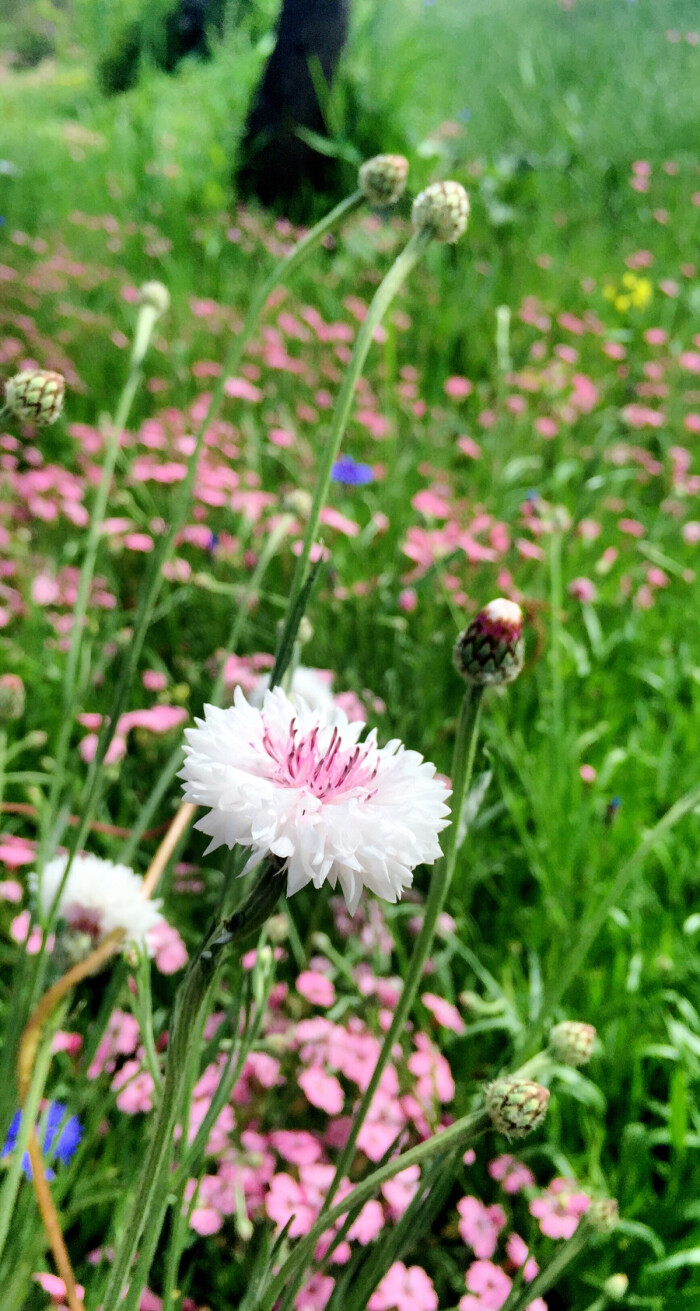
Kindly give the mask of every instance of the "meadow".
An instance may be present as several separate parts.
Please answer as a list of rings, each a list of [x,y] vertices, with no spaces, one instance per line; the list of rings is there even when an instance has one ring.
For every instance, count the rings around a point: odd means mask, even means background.
[[[326,1234],[296,1271],[294,1249],[312,1231],[409,971],[434,869],[426,864],[397,905],[364,892],[353,920],[339,894],[307,887],[278,903],[259,943],[219,972],[187,1061],[190,1106],[179,1129],[144,1292],[123,1305],[149,1311],[292,1307],[300,1311],[471,1311],[694,1307],[700,1295],[700,1041],[697,748],[700,731],[700,493],[699,34],[691,0],[358,3],[343,71],[328,107],[329,143],[352,193],[361,160],[387,150],[409,158],[408,193],[390,210],[356,206],[271,295],[235,372],[226,369],[256,289],[308,230],[237,200],[232,178],[247,105],[270,47],[271,5],[244,5],[207,62],[186,60],[171,77],[145,65],[132,92],[105,97],[95,70],[128,6],[82,3],[51,11],[55,49],[33,68],[0,63],[0,363],[3,382],[25,369],[60,371],[66,382],[64,413],[48,427],[5,413],[0,424],[0,1002],[5,1039],[0,1087],[0,1303],[5,1311],[66,1305],[19,1148],[15,1065],[20,1034],[40,996],[80,955],[38,901],[31,873],[71,844],[145,874],[180,803],[183,733],[213,697],[258,696],[274,664],[334,407],[374,293],[411,235],[411,199],[435,179],[456,178],[470,193],[470,224],[458,243],[431,242],[374,332],[319,525],[320,559],[292,655],[293,689],[327,714],[335,706],[423,756],[453,781],[464,684],[452,663],[456,637],[497,596],[521,605],[526,659],[517,680],[485,691],[474,768],[451,881],[407,1023],[373,1100],[348,1171],[353,1185],[471,1116],[490,1081],[524,1066],[552,1090],[543,1125],[520,1143],[490,1130],[387,1178],[346,1227]],[[159,1113],[174,998],[214,916],[237,905],[243,860],[184,823],[157,886],[164,916],[146,956],[127,949],[62,999],[39,1047],[31,1095],[67,1249],[88,1310],[118,1305],[110,1275],[125,1234],[139,1166]],[[550,1026],[569,1019],[596,1027],[591,1063],[569,1064],[546,1043]],[[620,1221],[603,1237],[583,1222],[591,1199],[616,1198]],[[168,290],[147,321],[149,344],[134,372],[133,339],[154,281]],[[0,27],[7,52],[27,19],[17,10]],[[285,1261],[296,1282],[276,1290],[272,1269]]]

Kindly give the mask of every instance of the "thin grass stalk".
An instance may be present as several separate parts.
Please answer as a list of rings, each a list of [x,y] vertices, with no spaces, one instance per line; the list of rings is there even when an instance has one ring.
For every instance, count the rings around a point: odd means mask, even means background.
[[[133,1260],[143,1234],[140,1258],[141,1277],[145,1282],[160,1234],[160,1224],[165,1213],[164,1199],[170,1183],[168,1171],[173,1149],[173,1132],[183,1101],[191,1058],[193,1037],[226,950],[233,946],[238,947],[263,925],[279,898],[282,888],[275,859],[262,867],[258,882],[243,905],[229,920],[215,924],[189,968],[176,996],[162,1099],[157,1113],[154,1131],[140,1174],[125,1233],[118,1247],[105,1293],[102,1311],[131,1311],[141,1290],[131,1276]],[[130,1287],[127,1301],[122,1305],[122,1299],[127,1283]]]
[[[350,1133],[341,1154],[321,1212],[329,1208],[342,1179],[346,1176],[353,1159],[359,1133],[396,1042],[400,1039],[422,978],[424,968],[432,946],[438,919],[443,907],[452,879],[457,858],[459,822],[464,801],[469,789],[475,756],[483,688],[471,684],[463,695],[458,722],[452,764],[452,821],[446,833],[443,856],[432,871],[421,929],[415,944],[402,992],[369,1083],[353,1121]]]
[[[266,1289],[259,1293],[256,1311],[272,1311],[289,1278],[303,1273],[312,1258],[317,1241],[349,1210],[362,1205],[372,1197],[387,1180],[414,1164],[422,1166],[437,1153],[444,1152],[458,1145],[463,1149],[474,1142],[491,1124],[484,1109],[480,1108],[456,1121],[450,1126],[426,1141],[400,1154],[353,1188],[342,1200],[325,1213],[321,1213],[308,1233],[298,1242]]]
[[[501,1311],[524,1311],[538,1297],[550,1290],[564,1272],[577,1258],[586,1247],[593,1231],[583,1219],[580,1223],[574,1235],[561,1247],[552,1260],[533,1280],[512,1290],[503,1306]]]
[[[527,1032],[527,1040],[518,1054],[520,1060],[528,1059],[539,1043],[545,1028],[583,964],[588,953],[612,909],[621,901],[632,881],[641,870],[647,857],[651,854],[661,840],[688,814],[700,807],[700,784],[671,806],[654,827],[647,834],[628,861],[621,867],[608,892],[600,901],[594,911],[585,916],[577,928],[575,937],[565,955],[556,976],[545,993],[540,1013]]]
[[[328,435],[323,446],[311,510],[309,514],[302,546],[293,577],[287,613],[287,623],[278,644],[278,652],[283,648],[296,604],[305,582],[318,530],[321,513],[328,496],[333,465],[338,456],[350,414],[356,387],[372,342],[374,331],[378,327],[396,294],[429,245],[432,236],[428,230],[422,229],[413,234],[377,289],[358,334],[354,349],[337,398]]]
[[[352,1163],[359,1134],[395,1045],[401,1037],[423,975],[423,971],[432,946],[438,919],[443,907],[453,875],[457,857],[459,821],[471,778],[476,749],[483,688],[470,684],[463,695],[458,722],[452,764],[453,795],[452,800],[452,822],[447,832],[443,857],[433,868],[421,929],[415,944],[401,996],[395,1010],[369,1083],[353,1119],[349,1134],[338,1161],[335,1172],[319,1214],[319,1221],[327,1214],[341,1182],[347,1175]],[[304,1271],[296,1266],[298,1276]]]

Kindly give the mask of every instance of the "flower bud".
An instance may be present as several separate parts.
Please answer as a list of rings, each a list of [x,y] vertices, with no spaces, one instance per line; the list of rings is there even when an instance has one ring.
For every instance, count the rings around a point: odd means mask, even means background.
[[[140,305],[151,307],[159,317],[166,313],[170,305],[170,294],[165,285],[159,281],[154,280],[143,283],[139,293]]]
[[[513,1078],[501,1078],[492,1083],[486,1090],[486,1110],[495,1129],[513,1138],[524,1138],[540,1125],[544,1119],[550,1094],[549,1090],[532,1081]]]
[[[21,718],[24,712],[25,704],[25,689],[22,679],[17,675],[9,673],[0,676],[0,723]]]
[[[549,1044],[552,1051],[557,1060],[564,1064],[575,1067],[587,1064],[592,1054],[596,1036],[596,1030],[591,1024],[573,1021],[564,1021],[552,1027],[549,1036]]]
[[[629,1284],[628,1276],[622,1272],[612,1274],[606,1281],[603,1286],[603,1291],[607,1297],[614,1301],[621,1301],[627,1292]]]
[[[395,204],[404,193],[409,169],[408,159],[400,155],[390,154],[380,154],[364,162],[359,169],[358,182],[365,199],[372,206],[383,207]]]
[[[413,227],[417,230],[428,230],[437,240],[451,244],[457,241],[466,230],[470,209],[469,196],[461,184],[454,181],[443,181],[432,184],[418,195],[413,203],[412,214]]]
[[[309,516],[312,506],[312,497],[307,491],[301,488],[297,488],[287,494],[283,499],[282,509],[287,512],[302,520],[307,520]]]
[[[65,390],[65,379],[59,372],[36,370],[24,370],[8,380],[5,385],[5,403],[15,417],[23,421],[30,421],[39,426],[47,426],[54,423],[62,413]]]
[[[605,1235],[614,1231],[619,1221],[619,1211],[617,1199],[612,1198],[593,1198],[586,1213],[586,1221],[598,1234]]]
[[[458,672],[468,681],[480,686],[500,685],[512,682],[521,672],[524,660],[523,617],[519,606],[510,600],[498,598],[484,607],[459,637],[454,649],[454,662]]]

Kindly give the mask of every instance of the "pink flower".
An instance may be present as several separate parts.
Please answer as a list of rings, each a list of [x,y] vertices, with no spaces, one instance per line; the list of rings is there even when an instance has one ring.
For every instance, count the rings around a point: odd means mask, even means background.
[[[65,1283],[61,1278],[50,1273],[36,1273],[32,1277],[50,1297],[54,1304],[60,1304],[67,1296]],[[85,1296],[84,1288],[80,1285],[76,1285],[76,1291],[80,1300],[83,1300]]]
[[[317,971],[308,970],[301,973],[298,977],[296,983],[297,990],[310,1004],[326,1008],[332,1006],[336,999],[335,987],[330,979]]]
[[[152,1109],[154,1085],[152,1075],[147,1071],[141,1070],[138,1060],[127,1061],[118,1073],[112,1083],[113,1090],[120,1089],[116,1101],[118,1108],[126,1114],[146,1113]]]
[[[418,1188],[420,1177],[420,1169],[417,1164],[405,1168],[381,1185],[381,1191],[388,1205],[392,1219],[397,1220],[406,1211]]]
[[[499,1205],[485,1206],[474,1196],[465,1196],[456,1206],[460,1216],[459,1233],[465,1243],[472,1248],[477,1258],[491,1258],[496,1250],[499,1235],[506,1223],[506,1214]]]
[[[321,1144],[313,1135],[305,1131],[277,1130],[270,1135],[270,1143],[283,1159],[293,1164],[304,1165],[318,1161],[322,1154]]]
[[[298,1083],[310,1104],[324,1111],[330,1115],[337,1115],[342,1111],[344,1103],[344,1095],[342,1087],[336,1077],[327,1073],[319,1067],[314,1066],[301,1073],[298,1078]]]
[[[300,1290],[295,1299],[294,1304],[296,1311],[322,1311],[326,1307],[332,1293],[335,1282],[331,1276],[316,1272],[311,1277],[304,1288]]]
[[[465,1033],[465,1024],[456,1007],[444,999],[432,993],[426,993],[421,996],[421,1001],[432,1014],[440,1025],[458,1034]]]
[[[459,1304],[460,1311],[476,1311],[477,1307],[487,1311],[500,1311],[509,1294],[512,1284],[511,1280],[500,1267],[487,1260],[476,1260],[469,1268],[466,1274],[466,1285],[470,1293],[477,1294],[477,1299],[462,1298]]]
[[[527,1166],[509,1154],[503,1154],[489,1163],[488,1172],[493,1179],[500,1181],[505,1192],[511,1195],[518,1193],[522,1188],[531,1187],[535,1184],[535,1177]]]
[[[156,967],[162,974],[172,974],[184,967],[188,959],[188,952],[178,930],[164,920],[160,920],[147,934],[149,953],[153,954]]]
[[[370,1199],[365,1205],[348,1231],[347,1237],[350,1242],[356,1241],[363,1245],[370,1243],[379,1235],[384,1227],[385,1221],[384,1212],[380,1202],[376,1199]]]
[[[506,1242],[506,1250],[509,1261],[518,1268],[523,1268],[523,1277],[526,1282],[531,1282],[539,1272],[539,1267],[534,1258],[528,1258],[528,1247],[522,1238],[516,1233],[512,1231]]]
[[[567,589],[570,595],[584,603],[592,603],[596,598],[596,588],[594,583],[590,580],[583,577],[572,580]]]
[[[309,1232],[316,1218],[317,1208],[312,1205],[300,1183],[285,1173],[278,1173],[272,1180],[264,1202],[268,1216],[276,1223],[278,1231],[282,1230],[291,1218],[291,1223],[288,1233],[291,1238],[303,1236]]]
[[[473,385],[467,378],[458,375],[454,375],[446,379],[444,386],[444,391],[446,395],[452,399],[463,399],[469,396],[473,391]]]
[[[587,1210],[591,1201],[587,1194],[576,1192],[575,1181],[558,1176],[551,1182],[547,1191],[539,1198],[533,1199],[529,1205],[530,1212],[538,1221],[541,1232],[551,1238],[570,1238],[576,1230],[580,1218]]]
[[[418,1266],[407,1267],[399,1261],[392,1265],[370,1298],[368,1304],[368,1311],[438,1311],[438,1298],[431,1280],[424,1270]]]

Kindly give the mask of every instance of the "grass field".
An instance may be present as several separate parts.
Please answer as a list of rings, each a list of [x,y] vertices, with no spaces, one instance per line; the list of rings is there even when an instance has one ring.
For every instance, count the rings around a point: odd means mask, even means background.
[[[334,691],[355,694],[382,742],[397,737],[449,775],[462,686],[451,662],[456,635],[493,596],[517,599],[526,614],[526,668],[514,686],[486,697],[475,774],[481,802],[462,847],[425,989],[459,1008],[454,1030],[417,1000],[412,1022],[450,1065],[454,1095],[435,1094],[431,1129],[467,1113],[483,1081],[517,1065],[597,909],[667,809],[699,782],[700,628],[698,605],[700,378],[700,189],[697,7],[688,0],[460,3],[357,5],[350,48],[332,104],[332,133],[352,191],[356,159],[385,148],[410,157],[409,196],[437,177],[456,177],[471,194],[468,235],[454,247],[433,244],[377,332],[341,451],[372,471],[365,483],[334,481],[322,531],[330,557],[310,604],[302,665],[333,672]],[[1,998],[11,1035],[32,967],[21,943],[37,841],[47,856],[66,839],[66,816],[82,814],[99,716],[107,715],[130,644],[149,560],[178,510],[193,435],[257,285],[299,234],[287,221],[237,204],[231,180],[247,104],[269,49],[270,6],[248,8],[205,64],[187,60],[173,77],[145,68],[135,90],[109,100],[99,93],[94,68],[119,12],[82,2],[59,14],[55,55],[32,69],[0,68],[0,356],[3,379],[28,366],[62,371],[68,384],[62,420],[35,433],[5,415],[0,440],[0,660],[26,687],[25,711],[2,726],[4,887]],[[407,199],[387,218],[360,209],[270,302],[211,431],[143,647],[126,707],[149,712],[125,727],[103,777],[90,851],[146,869],[157,839],[126,836],[169,820],[181,796],[171,763],[186,723],[201,712],[240,620],[227,680],[249,689],[275,649],[305,518],[298,491],[311,492],[335,397],[371,296],[410,233]],[[589,1068],[558,1069],[544,1130],[524,1144],[481,1144],[403,1260],[427,1270],[443,1311],[458,1306],[477,1247],[458,1236],[456,1202],[466,1195],[513,1209],[512,1222],[544,1269],[560,1249],[528,1212],[529,1190],[507,1197],[487,1166],[499,1152],[515,1153],[544,1189],[554,1175],[619,1201],[621,1225],[546,1293],[551,1311],[614,1306],[608,1276],[628,1275],[623,1307],[694,1307],[700,1294],[698,888],[698,810],[653,840],[549,1017],[593,1023],[600,1039]],[[87,1077],[104,1023],[133,1004],[124,965],[77,990],[60,1027],[84,1040],[55,1056],[45,1095],[68,1106],[85,1127],[80,1155],[57,1169],[56,1193],[73,1262],[90,1310],[102,1304],[107,1266],[88,1254],[115,1241],[133,1162],[141,1154],[159,1084],[135,1043],[116,1060],[152,1088],[125,1098],[112,1071]],[[289,985],[279,1088],[252,1066],[211,1177],[243,1130],[264,1137],[286,1129],[313,1134],[334,1160],[333,1121],[351,1105],[303,1097],[293,1027],[316,1011],[293,981],[306,969],[333,980],[335,1023],[361,1018],[381,1036],[381,997],[366,1003],[358,978],[405,976],[417,902],[363,904],[364,934],[341,938],[342,916],[308,888],[291,900],[277,980]],[[55,782],[68,649],[106,432],[126,378],[139,285],[156,278],[170,291],[120,445],[86,618],[65,767]],[[242,1306],[252,1264],[279,1215],[239,1191],[235,1212],[209,1203],[221,1224],[186,1230],[178,1287],[199,1307]],[[193,832],[164,876],[164,909],[192,955],[217,904],[231,866]],[[21,1185],[1,1274],[6,1311],[47,1306],[46,1293],[31,1275],[51,1268],[29,1185]],[[315,1284],[297,1307],[361,1307],[364,1247],[354,1242],[350,1266],[330,1266],[337,1287]],[[165,970],[152,980],[156,1066],[178,978]],[[169,1308],[184,1305],[168,1283],[173,1219],[157,1252],[151,1286]],[[369,1307],[432,1307],[418,1295]],[[5,1079],[3,1134],[18,1095]],[[252,1054],[277,1059],[272,1029]],[[472,1285],[470,1307],[502,1306]],[[5,26],[7,48],[24,20],[17,12]],[[402,1212],[385,1197],[387,1234]],[[414,886],[425,895],[432,875],[421,869]],[[144,1022],[142,978],[133,1011]],[[515,1274],[500,1247],[494,1261]]]

